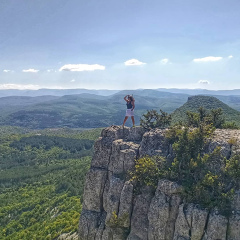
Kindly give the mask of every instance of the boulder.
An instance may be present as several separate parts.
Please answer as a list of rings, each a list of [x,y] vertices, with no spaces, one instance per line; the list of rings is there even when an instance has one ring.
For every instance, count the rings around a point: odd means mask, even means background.
[[[165,135],[166,130],[156,129],[154,129],[144,134],[141,142],[139,152],[141,157],[142,156],[147,156],[145,155],[151,156],[158,155],[163,157],[167,157],[169,152],[169,146],[166,140]]]
[[[112,154],[110,158],[109,169],[110,173],[114,175],[122,175],[122,177],[124,177],[123,175],[130,171],[134,169],[135,163],[138,153],[139,145],[135,143],[131,142],[126,142],[121,139],[117,140],[115,140],[112,144]]]

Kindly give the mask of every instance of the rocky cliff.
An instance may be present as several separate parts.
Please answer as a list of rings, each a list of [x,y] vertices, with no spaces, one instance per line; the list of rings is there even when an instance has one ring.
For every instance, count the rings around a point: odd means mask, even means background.
[[[181,187],[177,183],[166,180],[159,180],[157,189],[154,193],[147,187],[143,189],[140,194],[134,192],[134,188],[131,182],[127,181],[127,175],[128,171],[134,168],[136,158],[146,155],[160,155],[172,160],[174,154],[170,145],[166,144],[164,134],[164,130],[157,129],[146,132],[141,127],[131,128],[121,128],[118,126],[113,126],[103,130],[101,136],[95,143],[95,153],[88,173],[86,179],[83,202],[83,207],[80,219],[79,228],[79,235],[81,240],[191,240],[240,240],[240,192],[237,192],[233,201],[234,210],[229,218],[223,216],[216,210],[209,211],[195,204],[186,204],[184,200],[180,197]],[[222,154],[228,158],[234,153],[239,151],[240,148],[238,144],[233,147],[228,140],[235,138],[238,143],[240,140],[240,131],[236,130],[216,130],[214,137],[210,143],[207,151],[211,152],[215,147],[220,146]]]

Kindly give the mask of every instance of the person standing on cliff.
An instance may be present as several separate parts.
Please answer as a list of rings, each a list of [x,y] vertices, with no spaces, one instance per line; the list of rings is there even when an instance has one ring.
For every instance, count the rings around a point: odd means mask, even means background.
[[[127,103],[126,102],[127,108],[126,113],[123,123],[122,127],[123,125],[123,128],[129,116],[130,118],[131,116],[133,127],[135,127],[134,111],[135,105],[135,101],[133,97],[134,96],[126,95],[124,98],[124,99]]]

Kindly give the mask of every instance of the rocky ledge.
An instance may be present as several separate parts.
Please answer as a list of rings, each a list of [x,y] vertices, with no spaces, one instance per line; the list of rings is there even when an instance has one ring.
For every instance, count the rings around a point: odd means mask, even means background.
[[[157,129],[146,132],[141,127],[131,128],[122,128],[118,126],[112,126],[103,130],[101,136],[95,143],[95,153],[91,163],[91,167],[87,175],[84,192],[83,205],[79,226],[79,236],[81,240],[197,240],[240,240],[240,191],[236,194],[232,204],[234,208],[232,215],[228,218],[219,214],[217,210],[209,211],[195,204],[186,204],[180,196],[181,187],[177,183],[166,180],[159,180],[157,189],[154,193],[148,188],[142,189],[141,194],[134,193],[133,185],[125,179],[128,171],[134,168],[136,158],[146,155],[160,155],[172,160],[174,154],[170,145],[166,144],[164,134],[165,130]],[[240,131],[236,130],[217,130],[211,142],[209,143],[207,151],[212,152],[216,146],[220,146],[222,154],[228,158],[236,152],[239,152],[239,145],[235,143],[234,148],[229,140],[233,140],[239,144],[240,136]]]

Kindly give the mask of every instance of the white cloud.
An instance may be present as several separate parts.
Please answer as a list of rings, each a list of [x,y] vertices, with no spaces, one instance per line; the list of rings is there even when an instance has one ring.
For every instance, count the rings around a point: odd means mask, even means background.
[[[231,55],[227,57],[230,59],[234,57]]]
[[[55,70],[52,69],[48,69],[47,72],[53,72]]]
[[[33,69],[28,69],[26,70],[22,70],[22,72],[29,73],[27,72],[35,73],[39,72],[39,70]]]
[[[169,63],[169,59],[166,58],[161,60],[161,64],[165,64],[164,65],[168,63]]]
[[[67,64],[63,66],[58,70],[61,71],[90,71],[101,70],[105,70],[105,66],[97,64],[91,64],[93,65],[87,64]]]
[[[144,63],[136,59],[131,59],[126,61],[123,63],[127,66],[134,66],[146,64],[147,63]]]
[[[198,83],[201,84],[207,85],[211,83],[207,80],[199,80]]]
[[[73,79],[69,82],[75,82],[77,80]]]
[[[208,56],[210,57],[198,58],[192,60],[195,62],[213,62],[218,61],[224,59],[222,57],[218,57]]]
[[[0,84],[0,89],[11,89],[26,90],[36,90],[40,88],[39,85],[25,84],[27,85],[21,84]]]
[[[11,70],[4,70],[2,71],[6,73],[11,72]]]

